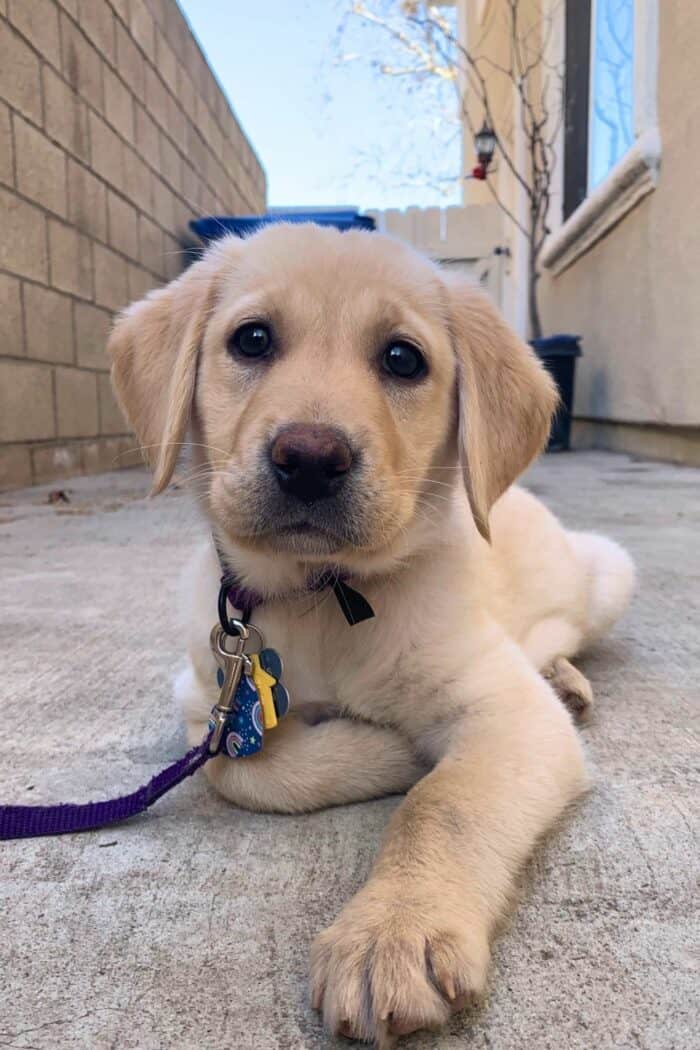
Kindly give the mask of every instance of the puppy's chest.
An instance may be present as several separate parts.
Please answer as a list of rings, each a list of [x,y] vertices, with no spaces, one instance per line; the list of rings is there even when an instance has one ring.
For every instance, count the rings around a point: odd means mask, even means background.
[[[387,635],[385,626],[372,620],[350,627],[331,610],[325,618],[279,616],[271,611],[260,617],[260,626],[267,642],[278,651],[284,664],[284,682],[294,702],[306,704],[336,705],[360,717],[373,721],[395,723],[399,721],[408,680],[413,680],[420,675],[421,662],[414,651],[406,651],[396,638]]]
[[[283,662],[285,684],[294,700],[303,703],[335,704],[340,702],[338,680],[352,680],[362,662],[362,648],[357,637],[353,638],[348,634],[352,629],[344,625],[338,626],[329,617],[324,621],[317,615],[289,615],[289,611],[262,610],[256,619],[267,643],[277,650]]]

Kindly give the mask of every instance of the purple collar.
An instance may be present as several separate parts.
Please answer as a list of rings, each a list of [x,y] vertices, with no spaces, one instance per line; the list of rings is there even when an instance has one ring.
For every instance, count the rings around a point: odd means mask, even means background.
[[[327,567],[312,574],[307,580],[306,586],[299,591],[289,593],[280,597],[302,596],[306,594],[315,594],[330,588],[333,592],[347,622],[352,626],[371,618],[375,615],[371,606],[361,593],[348,584],[346,572],[337,567]],[[253,589],[244,586],[227,561],[219,544],[213,539],[222,571],[219,595],[219,619],[224,630],[228,630],[229,620],[226,602],[240,612],[241,618],[245,623],[249,622],[256,608],[264,604],[268,599]]]

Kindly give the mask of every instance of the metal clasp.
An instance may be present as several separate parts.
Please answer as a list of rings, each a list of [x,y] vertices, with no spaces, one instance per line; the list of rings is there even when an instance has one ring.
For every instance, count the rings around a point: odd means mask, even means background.
[[[234,707],[237,690],[243,673],[251,674],[251,666],[249,658],[244,652],[246,642],[250,636],[249,628],[241,621],[232,618],[229,625],[237,632],[235,635],[224,630],[220,624],[216,624],[212,629],[210,636],[210,644],[215,660],[223,672],[224,678],[218,701],[211,713],[214,725],[210,738],[209,750],[212,755],[218,753],[227,719]],[[226,647],[226,642],[233,640],[235,648],[230,652]]]

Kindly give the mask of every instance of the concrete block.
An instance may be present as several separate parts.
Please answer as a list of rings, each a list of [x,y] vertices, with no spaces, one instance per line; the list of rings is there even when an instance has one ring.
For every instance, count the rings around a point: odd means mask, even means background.
[[[160,152],[160,171],[162,176],[172,189],[178,193],[182,191],[182,157],[170,140],[164,133],[160,132],[159,138]]]
[[[165,266],[163,234],[161,228],[142,214],[139,218],[139,260],[144,267],[157,274],[163,274]]]
[[[28,487],[32,482],[32,469],[30,451],[26,446],[0,446],[0,491],[5,491],[10,489]]]
[[[83,441],[80,448],[82,473],[92,474],[119,469],[123,466],[122,447],[122,439],[114,437],[101,437],[94,440]]]
[[[12,106],[40,125],[42,117],[40,73],[40,64],[38,58],[28,45],[10,26],[6,21],[2,20],[0,24],[0,96]]]
[[[49,218],[49,244],[51,264],[51,283],[53,287],[88,299],[92,298],[93,290],[91,244],[89,238],[70,226]]]
[[[48,262],[46,246],[45,214],[39,209],[19,198],[12,192],[0,188],[0,228],[3,232],[0,238],[0,269],[8,270],[16,274],[45,282],[48,278]]]
[[[141,299],[152,289],[158,285],[158,280],[149,272],[135,265],[129,264],[128,269],[128,277],[129,301],[135,301]]]
[[[146,107],[153,118],[162,128],[167,128],[168,118],[168,95],[167,90],[154,67],[147,64],[145,74],[145,97]]]
[[[191,165],[185,160],[183,160],[182,175],[182,193],[193,212],[197,213],[201,211],[201,180],[199,175]]]
[[[163,228],[172,232],[175,228],[177,209],[177,201],[171,190],[155,173],[152,177],[153,211],[153,215],[156,220]]]
[[[86,105],[75,91],[46,64],[42,71],[45,106],[45,128],[48,135],[59,142],[64,148],[86,162],[89,162],[88,114]]]
[[[142,452],[135,435],[131,434],[118,439],[119,447],[118,464],[120,468],[143,467],[146,460]]]
[[[111,0],[111,4],[116,13],[125,25],[128,25],[130,13],[130,0]],[[117,22],[117,27],[119,28],[119,22]]]
[[[22,320],[22,306],[20,282],[17,278],[0,272],[0,355],[17,356],[23,355],[25,351]]]
[[[155,39],[156,65],[161,76],[173,94],[177,92],[177,60],[174,52],[166,40],[163,34],[160,30],[156,30]]]
[[[7,106],[0,102],[0,181],[10,186],[14,186],[14,156],[10,112]]]
[[[194,122],[196,115],[196,97],[194,85],[191,78],[184,65],[178,65],[177,72],[177,96],[186,115]]]
[[[81,447],[79,442],[55,444],[33,448],[31,452],[34,484],[40,484],[80,473],[81,469]]]
[[[97,435],[98,428],[97,373],[72,368],[58,367],[55,375],[56,389],[57,433],[58,437],[84,437]]]
[[[62,71],[70,86],[89,102],[102,112],[103,106],[102,66],[103,61],[99,53],[85,37],[71,20],[62,14],[61,19]]]
[[[16,178],[18,190],[50,211],[64,217],[67,213],[66,155],[62,149],[51,142],[42,132],[38,131],[17,114],[13,119],[16,160]]]
[[[122,78],[129,86],[136,98],[143,99],[145,92],[145,59],[126,28],[117,22],[116,34],[117,68]]]
[[[81,0],[79,11],[79,19],[81,27],[100,53],[104,55],[114,64],[116,57],[115,30],[115,19],[111,8],[106,0]]]
[[[98,379],[100,434],[107,435],[126,434],[129,430],[129,426],[121,412],[113,393],[109,374],[101,374]]]
[[[135,113],[136,119],[136,145],[139,152],[154,169],[159,170],[160,162],[159,131],[155,123],[143,107],[137,104]]]
[[[144,0],[131,0],[130,5],[131,10],[130,23],[131,35],[151,62],[155,60],[155,27],[153,19],[146,5]]]
[[[111,365],[106,353],[106,343],[112,324],[112,316],[110,312],[87,303],[76,302],[74,307],[75,315],[75,330],[76,358],[79,366],[107,371]]]
[[[175,53],[179,61],[186,62],[188,53],[187,48],[193,41],[188,25],[178,5],[167,3],[165,7],[165,21],[163,26],[167,40]]]
[[[108,239],[111,246],[134,260],[139,259],[138,216],[134,207],[111,191],[108,191],[107,203],[108,215],[109,235]]]
[[[192,122],[188,121],[186,125],[186,146],[185,155],[198,173],[203,180],[205,174],[207,161],[207,151],[206,146],[198,130]]]
[[[124,145],[124,160],[125,174],[124,193],[131,200],[143,211],[150,213],[152,209],[152,186],[151,171],[134,149]]]
[[[116,66],[124,83],[128,85],[136,99],[143,99],[146,91],[146,61],[140,50],[133,41],[130,33],[119,21],[116,25]]]
[[[134,100],[130,90],[112,70],[105,65],[103,72],[105,108],[105,115],[110,124],[130,143],[134,143]]]
[[[57,0],[58,4],[69,14],[75,19],[77,20],[78,16],[78,0]]]
[[[107,241],[107,191],[104,183],[84,167],[69,157],[68,162],[68,220],[82,232],[101,241]]]
[[[53,0],[9,0],[8,11],[10,20],[23,35],[33,44],[37,51],[56,67],[60,67],[59,11]]]
[[[109,183],[118,189],[122,190],[125,182],[124,147],[121,138],[92,110],[89,119],[92,165],[93,169]]]
[[[168,281],[172,280],[181,274],[184,270],[186,261],[184,252],[179,242],[168,234],[164,234],[164,242],[165,276]]]
[[[187,135],[186,128],[187,118],[178,99],[174,96],[169,94],[168,100],[167,130],[170,137],[175,143],[181,152],[185,152]]]
[[[170,0],[146,0],[146,4],[150,11],[153,18],[156,31],[165,29],[166,24],[166,11],[170,6]]]
[[[26,352],[28,358],[60,362],[73,362],[75,349],[72,310],[72,298],[42,286],[26,283],[23,290],[26,334]]]
[[[0,359],[0,442],[15,442],[52,438],[56,433],[53,400],[52,369],[50,365]]]
[[[97,244],[93,244],[95,291],[95,299],[98,304],[115,311],[121,309],[129,303],[129,294],[127,268],[127,261],[109,249]]]

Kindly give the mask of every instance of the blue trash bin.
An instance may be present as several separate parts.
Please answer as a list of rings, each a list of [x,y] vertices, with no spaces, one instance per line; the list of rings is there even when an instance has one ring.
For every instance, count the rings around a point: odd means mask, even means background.
[[[356,209],[346,209],[322,208],[318,209],[307,209],[277,210],[258,216],[216,216],[204,217],[190,222],[190,227],[205,244],[217,239],[227,234],[234,234],[239,237],[245,237],[265,226],[282,222],[298,224],[312,222],[324,226],[330,226],[342,231],[350,229],[374,230],[376,226],[374,219],[360,214]]]

